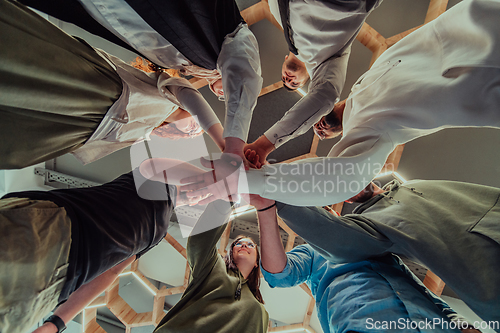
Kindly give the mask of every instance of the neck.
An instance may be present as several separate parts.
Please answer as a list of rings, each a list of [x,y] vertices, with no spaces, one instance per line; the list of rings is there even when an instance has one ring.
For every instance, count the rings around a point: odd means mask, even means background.
[[[237,266],[239,270],[245,279],[247,279],[250,274],[255,266],[253,265],[255,264],[245,263],[239,263],[241,264],[237,264]]]
[[[296,55],[289,51],[288,60],[296,64],[298,67],[306,69],[305,64],[305,63],[300,60]]]

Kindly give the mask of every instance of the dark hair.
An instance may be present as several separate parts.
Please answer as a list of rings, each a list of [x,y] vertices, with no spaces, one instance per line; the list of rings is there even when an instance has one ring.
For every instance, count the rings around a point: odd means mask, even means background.
[[[167,138],[175,140],[181,139],[192,138],[200,135],[204,132],[203,130],[192,135],[185,133],[181,131],[176,127],[174,123],[165,122],[153,130],[152,135],[155,135],[160,137]]]
[[[341,130],[342,126],[342,121],[335,111],[335,109],[334,108],[331,112],[326,115],[325,116],[324,120],[327,125],[333,129],[336,130],[340,128]]]
[[[247,283],[252,293],[255,297],[260,303],[264,304],[262,296],[260,292],[260,267],[259,263],[260,259],[260,255],[259,251],[257,247],[255,247],[257,255],[257,267],[253,268],[247,279]],[[231,243],[230,248],[224,258],[225,263],[227,268],[229,268],[236,272],[239,271],[234,261],[233,254],[233,249],[236,243],[242,239],[246,238],[250,239],[255,243],[251,237],[243,236],[245,235],[240,235]]]

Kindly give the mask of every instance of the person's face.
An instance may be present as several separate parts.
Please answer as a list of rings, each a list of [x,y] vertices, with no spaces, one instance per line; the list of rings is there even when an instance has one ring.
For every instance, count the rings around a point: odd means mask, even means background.
[[[307,71],[304,66],[298,66],[296,63],[289,60],[289,56],[286,56],[282,68],[282,79],[283,83],[289,88],[294,90],[299,88],[303,86],[309,77]]]
[[[223,85],[222,84],[222,79],[219,79],[212,85],[213,89],[213,90],[216,96],[220,97],[224,97]]]
[[[194,134],[200,131],[200,127],[198,123],[196,122],[192,116],[188,116],[176,121],[174,124],[178,130],[184,133],[189,134]]]
[[[338,131],[332,126],[328,125],[325,120],[325,116],[323,116],[313,127],[313,129],[314,133],[318,136],[320,140],[333,138],[339,135]]]
[[[251,239],[247,238],[242,238],[234,245],[233,250],[233,257],[236,264],[242,260],[244,260],[253,263],[257,263],[257,254],[256,245]]]

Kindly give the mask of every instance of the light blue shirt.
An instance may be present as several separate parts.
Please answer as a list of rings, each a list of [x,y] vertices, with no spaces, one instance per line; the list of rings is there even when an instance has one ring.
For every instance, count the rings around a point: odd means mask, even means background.
[[[459,332],[450,321],[458,319],[458,315],[442,300],[431,293],[421,283],[407,268],[398,257],[389,255],[378,260],[369,260],[346,264],[333,264],[325,259],[309,245],[301,245],[287,253],[288,263],[281,273],[272,274],[262,269],[263,276],[271,287],[291,287],[305,282],[309,287],[315,300],[319,319],[324,333],[356,331],[363,332]]]

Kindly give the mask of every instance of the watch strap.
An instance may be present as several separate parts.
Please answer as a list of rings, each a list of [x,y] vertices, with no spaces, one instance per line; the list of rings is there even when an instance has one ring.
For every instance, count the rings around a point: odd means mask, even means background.
[[[49,322],[53,324],[57,327],[58,333],[62,333],[66,328],[66,326],[64,322],[59,316],[55,315],[52,315],[48,317],[44,322],[45,323]]]

